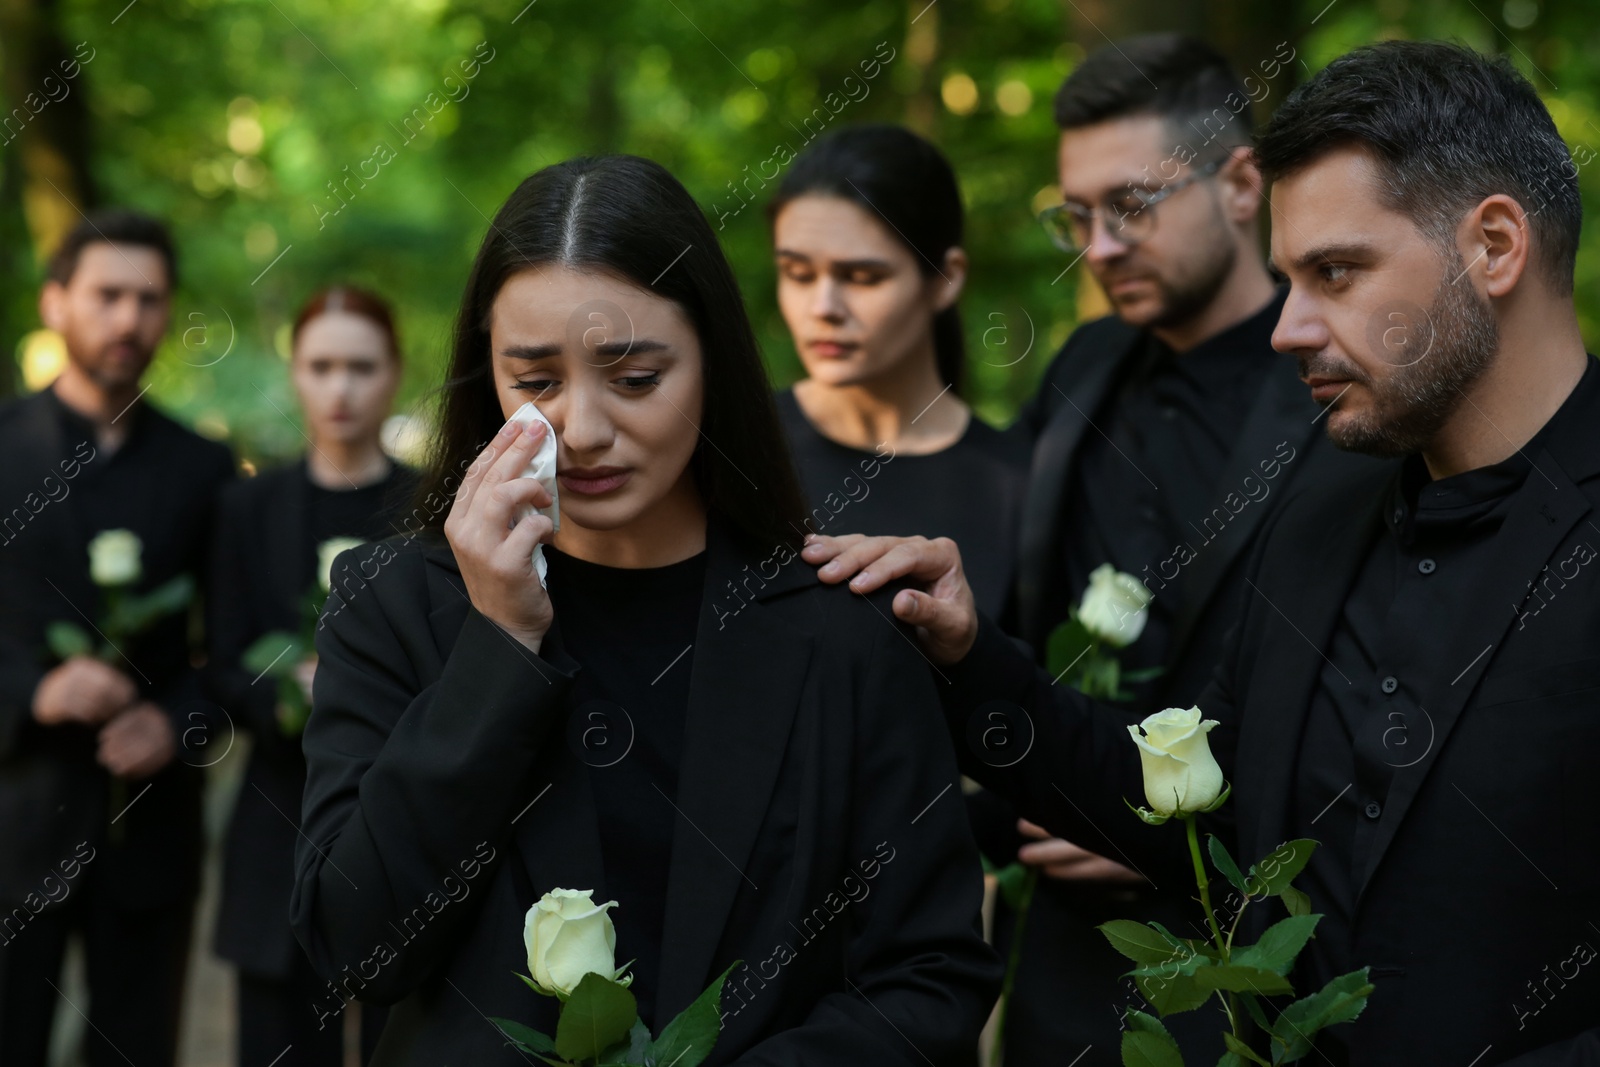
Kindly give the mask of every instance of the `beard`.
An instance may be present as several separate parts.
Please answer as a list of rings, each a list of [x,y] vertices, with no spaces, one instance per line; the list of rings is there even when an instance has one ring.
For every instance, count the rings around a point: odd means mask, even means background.
[[[1364,384],[1374,397],[1371,408],[1339,421],[1329,420],[1327,433],[1331,442],[1340,449],[1381,458],[1397,458],[1425,450],[1460,406],[1466,391],[1490,366],[1498,347],[1499,329],[1491,307],[1470,285],[1458,282],[1465,270],[1460,252],[1454,251],[1440,283],[1411,337],[1423,355],[1413,360],[1397,361],[1394,352],[1380,339],[1388,336],[1381,328],[1368,334],[1375,354],[1393,369],[1381,378],[1370,376],[1351,363],[1317,354],[1299,357],[1300,375],[1345,378]]]
[[[1104,291],[1108,292],[1111,284],[1131,274],[1147,276],[1158,293],[1157,307],[1153,312],[1137,321],[1128,319],[1111,299],[1113,310],[1130,325],[1140,328],[1164,328],[1178,326],[1192,321],[1209,307],[1225,284],[1236,262],[1237,250],[1219,208],[1205,234],[1193,242],[1196,259],[1176,265],[1169,275],[1150,270],[1127,270],[1127,265],[1136,265],[1138,250],[1134,250],[1130,264],[1120,265],[1099,279]]]

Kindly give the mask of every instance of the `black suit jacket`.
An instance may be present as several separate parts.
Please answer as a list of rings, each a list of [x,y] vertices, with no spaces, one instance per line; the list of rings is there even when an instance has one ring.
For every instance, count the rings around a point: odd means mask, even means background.
[[[1376,465],[1370,460],[1333,449],[1320,429],[1319,406],[1311,400],[1292,357],[1279,356],[1264,365],[1261,386],[1221,472],[1207,497],[1217,508],[1219,534],[1213,540],[1191,539],[1196,558],[1183,567],[1182,597],[1164,669],[1151,688],[1148,710],[1175,704],[1189,705],[1209,680],[1222,651],[1222,639],[1236,604],[1221,591],[1236,587],[1251,544],[1267,518],[1296,486]],[[1098,431],[1091,422],[1137,360],[1145,332],[1108,315],[1077,329],[1054,359],[1038,389],[1008,432],[1034,442],[1028,494],[1023,511],[1018,575],[1016,635],[1030,643],[1042,664],[1049,634],[1084,590],[1068,588],[1062,569],[1063,547],[1078,520],[1065,507],[1084,442]],[[1244,486],[1248,477],[1264,491],[1258,500]],[[1264,479],[1263,462],[1279,473]]]
[[[1516,1062],[1521,1067],[1600,1064],[1594,1001],[1570,971],[1579,943],[1600,949],[1600,823],[1594,814],[1592,753],[1600,750],[1600,607],[1591,574],[1568,567],[1576,545],[1600,546],[1600,440],[1591,433],[1598,410],[1530,456],[1536,466],[1497,538],[1502,564],[1436,644],[1453,682],[1426,698],[1429,726],[1408,725],[1423,756],[1394,776],[1369,869],[1355,872],[1352,959],[1370,967],[1376,990],[1363,1017],[1343,1030],[1355,1065]],[[1265,855],[1287,837],[1296,753],[1327,642],[1373,538],[1384,534],[1379,513],[1396,473],[1393,465],[1302,488],[1272,517],[1241,584],[1242,610],[1216,677],[1197,702],[1207,717],[1220,720],[1211,741],[1235,792],[1210,829],[1233,841],[1234,855],[1247,863]],[[995,768],[966,747],[962,767],[1057,833],[1139,866],[1161,885],[1193,886],[1180,826],[1145,827],[1123,805],[1144,798],[1139,758],[1117,714],[1051,682],[1018,647],[985,619],[972,654],[945,672],[952,684],[943,688],[949,727],[964,734],[974,712],[988,700],[1010,701],[1018,727],[1034,729],[1030,753],[1011,768]],[[1519,614],[1547,566],[1567,584],[1524,626]],[[1282,912],[1251,907],[1252,937]]]
[[[297,633],[302,625],[302,601],[316,578],[313,547],[307,545],[309,496],[306,462],[302,459],[226,486],[221,496],[211,559],[209,657],[206,679],[212,700],[226,712],[235,727],[250,733],[253,743],[224,844],[223,882],[214,942],[217,954],[255,975],[285,978],[301,951],[288,922],[300,806],[305,786],[305,763],[298,738],[285,737],[276,720],[277,688],[274,680],[243,669],[238,660],[255,640],[274,629]],[[382,513],[373,515],[370,529],[348,533],[378,540],[393,529]],[[401,467],[400,487],[414,486],[415,475]]]
[[[188,616],[179,614],[159,622],[126,648],[141,698],[157,702],[172,718],[180,749],[173,761],[146,782],[130,782],[119,827],[127,827],[123,846],[107,847],[109,775],[96,761],[98,729],[74,724],[43,726],[32,718],[33,693],[53,662],[43,636],[48,623],[59,618],[86,628],[98,616],[100,596],[88,573],[87,545],[96,531],[79,528],[70,497],[85,466],[104,461],[91,442],[65,441],[53,398],[41,392],[0,407],[0,500],[5,507],[0,535],[0,903],[9,908],[45,891],[44,882],[86,842],[97,882],[123,907],[152,907],[195,891],[199,860],[201,767],[215,760],[225,742],[226,725],[216,720],[191,663]],[[141,463],[126,470],[128,511],[121,525],[140,534],[145,546],[141,592],[187,571],[203,586],[216,492],[232,474],[232,458],[226,447],[190,432],[147,403],[140,413]]]
[[[981,877],[927,663],[889,609],[890,590],[870,599],[819,584],[811,567],[741,547],[715,519],[708,530],[708,573],[695,646],[662,947],[657,1018],[673,1018],[736,958],[746,961],[723,992],[724,1029],[709,1064],[968,1064],[998,986],[999,963],[979,935]],[[309,770],[293,912],[296,932],[319,970],[365,1000],[395,1003],[376,1064],[521,1063],[484,1016],[514,1017],[553,1033],[555,1002],[530,993],[513,975],[527,970],[521,927],[533,894],[554,888],[603,889],[604,875],[589,776],[572,737],[568,693],[579,666],[562,648],[558,619],[537,657],[472,608],[446,544],[372,545],[345,555],[367,580],[334,593],[319,633],[315,709],[303,739]]]

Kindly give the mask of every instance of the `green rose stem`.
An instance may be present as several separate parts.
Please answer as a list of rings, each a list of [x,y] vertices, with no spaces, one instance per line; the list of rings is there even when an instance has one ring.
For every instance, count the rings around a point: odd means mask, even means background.
[[[1014,985],[1020,962],[1024,936],[1032,900],[1039,876],[1039,867],[1030,866],[1027,870],[1019,895],[1011,945],[1001,993],[1000,1010],[996,1027],[996,1037],[991,1058],[991,1067],[997,1067],[1003,1061],[1004,1039]]]
[[[1179,813],[1178,817],[1184,822],[1191,859],[1200,895],[1200,901],[1223,965],[1229,964],[1232,933],[1225,939],[1215,916],[1209,893],[1209,880],[1201,857],[1195,813]],[[1238,1006],[1235,993],[1229,992],[1224,999],[1225,1009],[1233,1035],[1242,1040]]]

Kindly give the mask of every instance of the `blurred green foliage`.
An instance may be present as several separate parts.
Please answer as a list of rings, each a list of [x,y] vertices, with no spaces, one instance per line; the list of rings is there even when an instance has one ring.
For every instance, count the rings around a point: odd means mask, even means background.
[[[1005,424],[1077,320],[1084,275],[1051,246],[1032,218],[1054,183],[1053,92],[1076,61],[1104,38],[1071,29],[1084,8],[1068,0],[770,0],[766,3],[521,0],[265,0],[64,0],[47,5],[63,40],[95,49],[77,82],[92,111],[92,169],[104,201],[136,206],[170,218],[181,241],[183,280],[170,337],[152,375],[154,397],[251,458],[285,457],[303,447],[285,371],[287,324],[299,302],[320,284],[351,280],[387,294],[398,306],[408,368],[399,408],[422,402],[439,380],[452,312],[487,219],[520,179],[541,166],[578,154],[625,150],[657,159],[674,171],[711,215],[741,282],[776,384],[793,381],[800,368],[778,312],[762,197],[737,213],[732,186],[755,172],[779,142],[802,146],[802,121],[867,60],[894,51],[861,100],[849,100],[829,122],[906,121],[936,140],[954,161],[964,188],[973,271],[963,306],[972,368],[968,395],[987,419]],[[1516,0],[1315,0],[1289,4],[1299,68],[1275,84],[1265,106],[1344,49],[1385,36],[1443,37],[1510,54],[1545,96],[1569,145],[1599,150],[1600,33],[1586,4]],[[1585,239],[1577,271],[1578,306],[1591,349],[1600,338],[1600,248]],[[33,327],[38,274],[7,286],[0,342],[8,351]],[[1593,215],[1597,167],[1588,164],[1580,176]],[[1263,57],[1233,56],[1245,71]]]

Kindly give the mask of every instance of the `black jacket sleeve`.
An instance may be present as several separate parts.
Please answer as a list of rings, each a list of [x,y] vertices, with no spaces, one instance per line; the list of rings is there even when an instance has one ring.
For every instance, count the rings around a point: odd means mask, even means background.
[[[525,781],[543,745],[559,742],[563,705],[574,675],[547,662],[471,608],[435,683],[420,688],[411,665],[436,653],[423,610],[426,604],[421,555],[403,553],[380,567],[375,578],[346,597],[336,590],[330,597],[316,640],[319,657],[313,711],[302,738],[308,774],[291,907],[292,925],[315,968],[326,977],[370,954],[375,944],[392,939],[406,907],[435,889],[459,859],[464,842],[489,841],[501,856],[520,800],[515,788],[485,788],[485,784]],[[364,985],[362,1000],[393,1003],[411,992],[452,950],[477,910],[469,904],[444,911]],[[333,565],[336,574],[370,552],[394,551],[380,543],[347,550]]]
[[[969,1067],[974,1042],[998,993],[1001,965],[981,936],[982,874],[962,798],[955,761],[940,729],[933,680],[908,628],[896,621],[876,628],[857,708],[853,816],[841,830],[851,838],[847,855],[875,856],[883,865],[855,919],[845,990],[822,997],[802,1025],[765,1040],[735,1061],[739,1067],[797,1067],[822,1063],[865,1067],[892,1064]],[[887,620],[893,589],[875,595]]]

